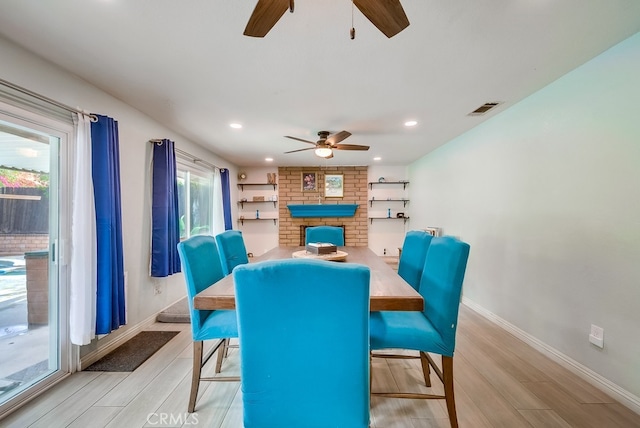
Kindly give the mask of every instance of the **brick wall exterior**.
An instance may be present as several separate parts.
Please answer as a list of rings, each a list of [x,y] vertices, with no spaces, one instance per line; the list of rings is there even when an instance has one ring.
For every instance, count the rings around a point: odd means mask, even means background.
[[[299,245],[300,237],[300,226],[332,225],[345,227],[345,246],[368,246],[368,166],[335,167],[282,167],[278,168],[279,210],[279,244],[290,246]],[[312,218],[292,218],[286,204],[318,204],[318,196],[322,197],[322,203],[354,203],[359,205],[354,217]],[[332,198],[324,199],[324,174],[344,174],[344,198]],[[318,192],[302,191],[302,171],[317,172]]]
[[[47,250],[49,245],[48,238],[48,234],[15,234],[13,235],[0,235],[0,255],[17,255],[32,251]]]
[[[48,312],[49,300],[49,266],[48,251],[29,253],[25,256],[26,272],[27,306],[28,324],[48,324],[49,320]]]

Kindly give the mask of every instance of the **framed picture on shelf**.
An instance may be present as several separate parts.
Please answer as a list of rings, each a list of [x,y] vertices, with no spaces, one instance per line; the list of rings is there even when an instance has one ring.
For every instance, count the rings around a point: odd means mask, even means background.
[[[441,236],[442,232],[441,228],[433,227],[428,227],[423,230],[425,231],[431,235],[435,237]]]
[[[302,184],[301,189],[304,192],[308,191],[309,192],[318,192],[317,179],[317,172],[313,171],[303,171],[301,174],[301,180]]]
[[[325,174],[325,198],[332,198],[330,197],[342,198],[344,194],[344,176],[341,174]]]

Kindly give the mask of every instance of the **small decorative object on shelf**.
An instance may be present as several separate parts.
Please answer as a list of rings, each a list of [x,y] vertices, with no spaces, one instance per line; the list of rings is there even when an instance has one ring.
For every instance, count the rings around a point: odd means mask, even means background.
[[[442,229],[437,227],[427,227],[423,230],[425,231],[431,235],[436,237],[441,236],[442,236]]]
[[[267,173],[267,180],[268,184],[276,184],[276,173]]]
[[[256,219],[259,219],[260,218],[259,214],[259,210],[256,210]]]
[[[386,181],[384,177],[379,177],[378,182],[381,183],[385,182]]]
[[[387,217],[387,218],[391,218],[391,212],[390,208],[388,208]]]
[[[404,218],[404,214],[403,212],[399,212],[396,214],[396,218]]]
[[[245,180],[247,178],[247,174],[244,172],[239,172],[238,175],[238,179],[241,181]]]

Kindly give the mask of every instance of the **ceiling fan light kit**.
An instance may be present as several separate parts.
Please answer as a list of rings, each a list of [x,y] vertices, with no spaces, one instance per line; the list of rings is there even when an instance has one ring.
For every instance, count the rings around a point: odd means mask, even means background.
[[[409,21],[399,0],[352,0],[352,4],[376,27],[389,38],[394,36],[409,26]],[[256,37],[264,37],[286,12],[288,10],[293,13],[294,9],[294,0],[258,0],[258,1],[243,33],[245,36]],[[350,32],[351,39],[355,39],[355,30],[352,25]]]
[[[315,155],[322,158],[327,158],[331,157],[332,153],[332,149],[327,147],[319,147],[315,149]]]
[[[314,153],[319,157],[328,159],[333,157],[333,150],[346,150],[365,151],[369,149],[370,146],[350,144],[341,144],[340,142],[349,137],[351,133],[347,131],[341,131],[332,135],[327,131],[319,131],[317,135],[321,138],[316,142],[314,142],[291,136],[286,136],[284,137],[314,145],[314,147],[299,149],[285,152],[285,154],[309,150],[314,150]]]

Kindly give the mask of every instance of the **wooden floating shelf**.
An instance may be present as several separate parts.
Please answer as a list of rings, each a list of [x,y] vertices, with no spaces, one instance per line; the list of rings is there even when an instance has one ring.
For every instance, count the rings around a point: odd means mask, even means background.
[[[245,218],[243,219],[238,219],[238,220],[243,226],[245,221],[265,221],[272,220],[275,226],[277,223],[278,218]]]
[[[244,208],[244,204],[255,204],[272,203],[275,209],[277,205],[277,201],[273,201],[265,200],[263,201],[238,201],[238,205],[242,207],[240,208]]]
[[[372,189],[374,184],[375,185],[392,185],[401,184],[403,185],[403,189],[406,189],[406,187],[409,183],[409,181],[395,181],[389,182],[385,181],[381,182],[377,181],[379,182],[369,182],[368,184],[370,189]]]
[[[405,224],[408,219],[409,221],[409,217],[399,217],[401,218],[395,217],[369,217],[370,222],[372,225],[374,219],[375,220],[404,220],[404,222]]]
[[[291,217],[295,218],[304,217],[353,217],[358,207],[358,204],[288,204],[287,207],[290,211]]]
[[[238,183],[237,186],[242,190],[240,191],[244,191],[244,186],[272,186],[275,191],[277,187],[277,183]]]
[[[406,207],[406,205],[409,201],[409,199],[371,199],[370,201],[369,199],[370,207],[372,207],[374,202],[403,202],[404,207]]]

